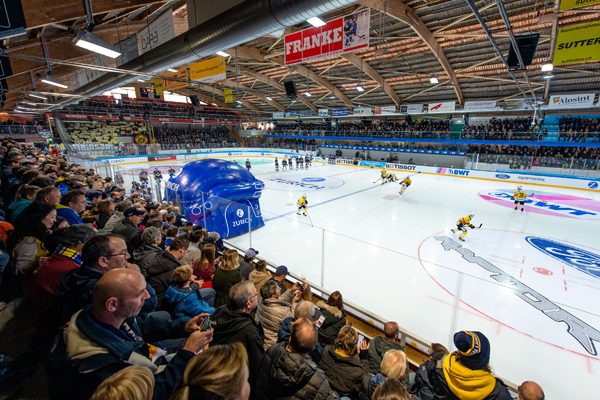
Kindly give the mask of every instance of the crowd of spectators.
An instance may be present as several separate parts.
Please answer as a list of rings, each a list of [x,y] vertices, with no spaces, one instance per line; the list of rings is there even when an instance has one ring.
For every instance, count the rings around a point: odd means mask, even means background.
[[[512,169],[523,169],[535,166],[561,168],[570,168],[592,170],[599,170],[600,162],[600,149],[596,148],[582,147],[567,147],[547,146],[541,147],[513,145],[469,145],[468,150],[468,154],[479,154],[478,162],[490,164],[509,164]]]
[[[163,128],[154,130],[154,135],[157,143],[161,144],[162,148],[167,150],[172,149],[176,149],[188,145],[192,148],[211,148],[238,147],[239,145],[237,141],[226,128],[219,127],[213,128],[189,129],[171,129]]]
[[[574,118],[569,115],[567,116],[561,116],[558,122],[559,130],[559,140],[578,142],[585,141],[589,138],[596,139],[600,136],[600,127],[598,123],[598,118],[590,118],[577,116]]]

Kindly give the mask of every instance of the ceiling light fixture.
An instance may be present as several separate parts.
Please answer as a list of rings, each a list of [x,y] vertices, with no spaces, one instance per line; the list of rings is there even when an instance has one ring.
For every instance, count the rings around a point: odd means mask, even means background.
[[[121,54],[120,52],[116,51],[107,43],[98,37],[91,33],[94,27],[94,23],[88,22],[84,26],[80,28],[73,40],[76,46],[84,48],[93,52],[101,54],[111,58],[118,58]]]
[[[438,84],[439,82],[438,78],[434,75],[432,75],[429,79],[432,84]]]
[[[329,99],[334,99],[337,97],[335,95],[331,95],[330,97],[329,95]]]
[[[45,100],[47,100],[47,98],[41,95],[32,93],[28,93],[27,95],[31,97],[37,98]]]
[[[143,82],[141,83],[146,82],[142,79],[137,79],[138,82]]]
[[[68,88],[68,86],[62,83],[56,79],[52,77],[48,74],[41,76],[41,81],[48,84],[62,88]]]
[[[272,98],[271,97],[267,95],[267,96],[264,97],[268,100],[272,100]]]
[[[312,96],[310,92],[308,91],[309,90],[305,91],[305,96],[310,97]]]
[[[203,105],[207,105],[208,104],[202,101],[199,101],[199,104]]]
[[[167,70],[167,71],[175,73],[179,71],[176,69],[170,68],[168,69]]]
[[[553,70],[553,64],[549,62],[547,63],[542,64],[541,69],[542,72],[548,72]]]
[[[315,27],[320,27],[326,24],[323,20],[318,17],[314,17],[310,18],[306,21]]]
[[[21,100],[21,103],[30,105],[37,106],[38,104],[39,103],[35,103],[27,100],[23,100],[22,102]]]
[[[217,107],[217,104],[213,102],[213,103],[210,104],[214,106]]]
[[[242,100],[241,102],[239,99],[235,101],[239,104],[242,104]]]
[[[359,83],[358,85],[357,83],[356,90],[360,92],[361,92],[365,91],[364,90],[363,86]]]
[[[227,57],[231,56],[227,53],[223,51],[220,51],[216,52],[217,55],[225,57]]]
[[[541,78],[545,79],[550,79],[554,78],[554,75],[553,74],[549,72],[550,73],[548,73]]]

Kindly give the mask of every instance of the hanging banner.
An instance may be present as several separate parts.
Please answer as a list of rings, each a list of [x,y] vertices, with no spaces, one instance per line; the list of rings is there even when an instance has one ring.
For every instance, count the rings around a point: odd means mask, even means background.
[[[451,112],[455,111],[455,106],[456,102],[454,101],[452,102],[442,102],[430,103],[429,106],[428,111],[431,112]]]
[[[0,5],[0,39],[4,39],[21,35],[27,33],[26,23],[21,2],[22,1],[11,0],[7,1],[3,1]]]
[[[308,109],[310,110],[302,110],[299,112],[299,116],[304,117],[311,117],[313,114],[312,110]]]
[[[155,78],[154,83],[155,81],[155,90],[158,97],[164,96],[163,95],[163,80],[160,78]]]
[[[298,112],[294,111],[286,111],[284,115],[286,119],[287,118],[293,118],[298,117]]]
[[[157,18],[147,26],[146,26],[136,33],[137,37],[138,49],[139,54],[141,55],[150,50],[166,42],[175,37],[175,30],[172,9],[169,9]]]
[[[598,32],[600,32],[600,21],[596,21],[587,23],[560,28],[557,35],[556,46],[553,63],[556,66],[587,62],[600,60],[600,36]]]
[[[232,89],[228,88],[226,88],[225,87],[224,92],[225,103],[229,104],[233,103]]]
[[[226,79],[226,65],[224,57],[216,57],[190,65],[190,79],[194,81],[203,82],[211,82]]]
[[[272,113],[274,120],[275,118],[279,119],[284,118],[284,113],[282,112],[276,112]]]
[[[121,41],[112,46],[114,50],[122,54],[115,59],[117,67],[118,67],[139,56],[138,47],[137,36],[134,34],[128,38]]]
[[[285,51],[284,56],[286,66],[355,51],[369,47],[370,15],[370,8],[357,13],[348,15],[333,20],[320,27],[313,27],[284,36],[284,47]]]
[[[383,107],[376,107],[375,110],[375,114],[378,115],[394,114],[396,111],[396,107],[394,106],[385,106]]]
[[[427,105],[423,104],[409,104],[405,105],[401,105],[400,110],[401,113],[412,114],[420,114],[426,112],[427,112]]]
[[[347,116],[348,114],[348,110],[347,108],[345,109],[338,109],[332,110],[331,116],[334,117]]]
[[[520,99],[512,100],[514,99],[510,99],[508,100],[504,100],[504,103],[503,110],[530,110],[533,108],[524,100]]]
[[[174,80],[170,80],[169,78],[177,79],[182,80],[189,80],[189,77],[187,68],[182,68],[175,72],[168,71],[164,71],[160,74],[163,76],[163,86],[164,90],[171,91],[181,87],[181,82]]]
[[[495,109],[496,105],[496,101],[468,101],[470,102],[465,102],[464,111],[486,110],[491,110]]]
[[[353,115],[358,116],[371,116],[372,114],[372,109],[370,108],[358,107],[353,110]]]
[[[560,9],[559,11],[571,10],[572,9],[578,8],[585,7],[597,4],[600,4],[600,0],[562,0],[560,4]]]
[[[329,110],[327,109],[318,109],[318,115],[321,116],[328,116],[329,114]]]
[[[574,108],[593,107],[594,103],[595,93],[588,94],[584,94],[562,95],[551,95],[549,101],[548,108]]]
[[[74,75],[70,77],[70,85],[72,90],[75,90],[94,80],[107,73],[106,71],[97,70],[88,68],[80,68]],[[102,67],[109,67],[108,56],[100,55],[89,64]]]

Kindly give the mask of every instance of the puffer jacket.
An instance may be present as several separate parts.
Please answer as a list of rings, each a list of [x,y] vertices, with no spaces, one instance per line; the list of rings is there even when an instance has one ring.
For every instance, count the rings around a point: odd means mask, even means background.
[[[346,318],[344,313],[336,307],[329,306],[323,301],[317,302],[317,306],[325,318],[321,326],[318,331],[319,335],[318,341],[324,347],[329,345],[333,345],[336,338],[339,332],[344,325],[346,325]]]
[[[267,272],[262,272],[255,270],[250,273],[249,278],[253,283],[257,292],[260,292],[260,289],[264,284],[266,282],[271,278],[271,275]]]
[[[165,294],[173,280],[173,271],[181,265],[180,261],[167,251],[165,251],[156,257],[153,263],[150,264],[147,269],[147,283],[155,290],[158,302],[158,306],[160,307]]]
[[[383,375],[384,374],[379,373],[375,375],[368,373],[363,376],[362,386],[360,394],[360,400],[371,400],[373,394],[376,388],[381,384],[385,382],[388,378]]]
[[[404,351],[404,347],[395,341],[387,340],[384,336],[380,335],[370,341],[368,351],[370,372],[373,374],[381,373],[381,363],[384,355],[387,351],[392,350],[397,350]]]
[[[7,209],[6,217],[10,223],[14,224],[17,218],[25,208],[27,208],[33,201],[23,198],[10,204]]]
[[[338,400],[339,396],[331,388],[322,370],[318,369],[317,365],[311,361],[306,360],[302,355],[290,352],[286,349],[287,343],[279,343],[269,348],[263,357],[260,366],[257,389],[257,398],[273,400]]]
[[[289,317],[293,317],[295,306],[292,302],[294,295],[288,290],[277,298],[261,299],[257,307],[256,318],[261,324],[264,330],[265,336],[264,346],[265,350],[277,342],[278,333],[283,320]]]
[[[118,234],[124,237],[127,243],[131,237],[139,230],[139,227],[135,224],[128,218],[123,218],[112,230],[112,234]],[[128,247],[128,252],[130,249]]]
[[[334,346],[328,346],[323,349],[322,358],[319,366],[325,374],[331,386],[341,397],[347,396],[352,400],[358,400],[362,385],[363,376],[368,372],[368,355],[367,350],[363,350],[358,354],[354,354],[351,356],[344,356],[335,351]]]
[[[108,220],[104,226],[104,228],[107,232],[111,233],[113,229],[124,217],[124,215],[122,211],[115,211],[115,212]]]
[[[144,244],[137,248],[133,253],[133,258],[135,262],[139,267],[143,275],[147,277],[147,270],[148,266],[152,264],[158,255],[159,255],[164,251],[157,246]]]
[[[202,297],[199,291],[199,287],[197,283],[193,282],[190,287],[184,288],[179,287],[174,284],[169,287],[166,292],[163,300],[164,308],[168,310],[173,319],[185,319],[189,320],[197,315],[204,313],[213,314],[215,309],[202,299]]]

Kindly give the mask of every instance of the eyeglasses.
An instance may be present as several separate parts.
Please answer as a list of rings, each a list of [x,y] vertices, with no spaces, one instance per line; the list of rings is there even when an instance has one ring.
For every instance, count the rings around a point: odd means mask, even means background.
[[[105,256],[106,258],[110,257],[121,256],[126,256],[128,253],[126,249],[124,252],[116,254],[113,254]]]
[[[248,299],[247,301],[249,301],[258,296],[259,295],[258,291],[257,293],[253,295],[249,298]]]

